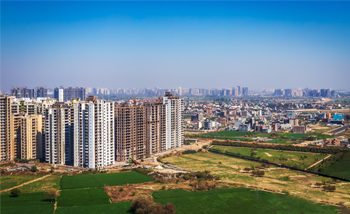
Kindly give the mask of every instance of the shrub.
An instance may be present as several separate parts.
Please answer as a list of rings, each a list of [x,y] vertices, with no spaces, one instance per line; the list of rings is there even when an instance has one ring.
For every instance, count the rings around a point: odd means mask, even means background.
[[[18,197],[21,192],[18,188],[14,188],[16,189],[12,189],[11,192],[11,197]]]
[[[34,166],[31,166],[31,170],[32,172],[36,172],[38,170],[36,165],[32,165]]]
[[[60,195],[56,189],[52,188],[49,188],[51,189],[47,189],[45,192],[45,195],[51,198],[51,202],[52,204],[52,199],[55,198],[59,197]]]
[[[124,190],[123,187],[119,187],[119,191],[122,192]]]
[[[174,205],[170,204],[164,205],[162,208],[161,204],[153,202],[152,198],[149,196],[140,196],[133,200],[131,208],[131,211],[135,212],[137,214],[175,214],[175,209]]]
[[[148,154],[147,153],[146,158],[150,158],[151,156],[152,155]]]
[[[166,188],[165,184],[164,187],[163,185],[161,189],[163,190],[167,189]]]
[[[323,188],[325,191],[328,191],[332,192],[336,190],[336,186],[334,185],[324,185]]]

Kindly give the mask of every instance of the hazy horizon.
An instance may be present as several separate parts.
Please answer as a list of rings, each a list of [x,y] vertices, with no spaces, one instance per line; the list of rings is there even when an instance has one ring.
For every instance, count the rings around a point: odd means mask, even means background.
[[[230,88],[237,85],[245,86],[254,91],[273,88],[316,88],[349,89],[348,82],[350,75],[350,2],[117,2],[43,2],[19,2],[1,1],[1,90],[7,91],[13,86],[26,86],[30,89],[40,85],[53,88],[59,85],[110,88],[140,88],[144,87],[177,88]]]

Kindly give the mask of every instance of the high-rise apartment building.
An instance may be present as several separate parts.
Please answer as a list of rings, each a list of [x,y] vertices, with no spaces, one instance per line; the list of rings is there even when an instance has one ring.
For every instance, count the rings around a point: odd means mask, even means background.
[[[116,161],[126,161],[130,158],[136,159],[145,157],[146,153],[146,110],[145,106],[140,105],[136,105],[136,100],[134,104],[124,104],[119,106],[115,106],[115,134],[116,156]]]
[[[73,165],[73,125],[74,120],[73,115],[73,111],[72,107],[67,105],[63,103],[57,102],[52,106],[45,110],[45,141],[43,150],[38,149],[38,153],[44,153],[45,159],[46,162],[54,164],[62,164]]]
[[[248,96],[248,87],[242,87],[242,96]]]
[[[183,143],[183,129],[182,118],[183,104],[183,100],[178,97],[174,97],[172,93],[170,92],[166,92],[164,97],[163,98],[163,102],[166,106],[166,114],[165,112],[166,118],[165,120],[166,126],[165,149],[167,150],[179,147],[181,147]]]
[[[161,100],[157,100],[157,102],[153,103],[147,103],[145,104],[146,112],[146,154],[156,154],[158,153],[166,150],[166,105],[161,102]]]
[[[13,115],[14,121],[13,125],[14,127],[14,138],[15,154],[16,158],[23,159],[36,159],[42,157],[42,119],[42,115],[16,114],[18,115]]]
[[[91,96],[85,101],[74,102],[74,127],[73,160],[73,165],[83,167],[94,168],[112,165],[115,159],[114,120],[114,106],[113,102],[108,102],[104,100],[98,100],[96,96]]]
[[[11,99],[10,97],[5,95],[1,95],[0,98],[0,132],[1,154],[1,161],[8,160],[12,160],[15,158],[14,149],[14,143],[13,138],[14,134],[13,125],[13,118],[11,112]]]
[[[86,89],[82,87],[78,87],[74,88],[70,87],[66,88],[57,88],[57,86],[54,90],[54,98],[55,98],[60,102],[64,102],[69,101],[73,99],[78,98],[81,100],[85,100],[86,98]]]

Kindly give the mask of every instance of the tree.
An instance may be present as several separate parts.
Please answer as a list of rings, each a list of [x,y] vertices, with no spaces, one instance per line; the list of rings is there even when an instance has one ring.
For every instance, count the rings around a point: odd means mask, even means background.
[[[38,170],[36,166],[37,165],[33,165],[32,167],[31,165],[31,170],[32,172],[36,172]]]
[[[51,198],[51,202],[52,204],[52,199],[55,198],[59,197],[60,195],[56,189],[52,188],[48,189],[45,191],[45,194],[46,196]]]
[[[11,192],[11,196],[14,197],[18,197],[21,192],[18,188],[14,188],[16,189],[12,189]]]

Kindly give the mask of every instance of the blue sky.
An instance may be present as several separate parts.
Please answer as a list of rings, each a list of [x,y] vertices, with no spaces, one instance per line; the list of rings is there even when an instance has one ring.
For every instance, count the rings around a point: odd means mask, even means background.
[[[97,2],[5,2],[1,1],[1,90],[8,90],[12,85],[34,87],[42,84],[52,88],[58,86],[84,86],[114,88],[139,87],[158,87],[165,88],[180,87],[187,88],[192,87],[211,88],[218,87],[247,86],[253,90],[260,90],[264,88],[295,88],[299,87],[345,89],[349,89],[350,67],[350,2],[121,2],[117,1]]]

